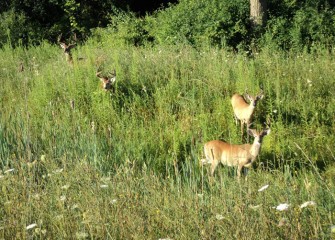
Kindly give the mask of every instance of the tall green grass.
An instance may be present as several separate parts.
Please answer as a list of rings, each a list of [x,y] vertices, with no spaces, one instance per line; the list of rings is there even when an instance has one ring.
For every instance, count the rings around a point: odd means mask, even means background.
[[[5,239],[52,238],[157,239],[161,238],[182,239],[213,239],[217,238],[240,239],[278,239],[294,238],[330,239],[334,217],[334,122],[335,110],[334,106],[335,78],[333,53],[320,52],[295,54],[275,52],[264,49],[261,53],[251,56],[246,53],[235,54],[212,48],[196,50],[187,46],[173,46],[138,48],[115,45],[107,35],[101,42],[91,40],[74,50],[74,65],[68,65],[59,47],[47,44],[27,49],[6,47],[1,50],[0,73],[0,155],[1,159],[0,236]],[[254,128],[261,128],[264,121],[271,122],[271,134],[265,138],[255,170],[249,171],[248,180],[236,181],[235,170],[220,167],[214,179],[208,177],[207,167],[200,167],[203,142],[219,138],[234,143],[241,143],[240,127],[235,125],[229,97],[235,92],[243,93],[246,88],[254,95],[263,87],[266,96],[257,107],[254,118]],[[115,69],[118,77],[114,93],[103,92],[94,73],[101,66],[105,72]],[[285,201],[291,205],[287,211],[280,212],[272,208]],[[300,210],[300,204],[311,199],[317,204]],[[266,183],[270,187],[263,192],[256,191]],[[21,61],[24,65],[24,72],[16,71]],[[36,224],[30,229],[25,228],[31,224]],[[280,221],[287,224],[278,226]]]

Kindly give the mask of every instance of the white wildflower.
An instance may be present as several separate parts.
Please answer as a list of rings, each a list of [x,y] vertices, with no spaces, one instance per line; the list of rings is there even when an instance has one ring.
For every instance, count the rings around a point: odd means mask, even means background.
[[[216,217],[217,220],[221,220],[225,218],[220,214],[217,214]]]
[[[28,230],[36,227],[37,225],[38,224],[34,223],[29,225],[25,228]]]
[[[108,188],[108,185],[104,184],[100,185],[100,188]]]
[[[265,190],[269,187],[269,185],[266,185],[262,186],[259,190],[258,188],[258,192],[261,192]]]
[[[309,87],[313,87],[311,86],[313,85],[311,80],[307,79],[307,83]]]
[[[89,235],[87,233],[83,232],[77,232],[76,234],[76,238],[79,239],[84,239],[88,238]]]
[[[63,168],[59,169],[57,169],[52,172],[54,173],[57,174],[55,173],[59,173],[63,172]]]
[[[46,155],[41,155],[40,159],[43,163],[45,161],[46,157]]]
[[[68,184],[65,185],[60,188],[64,190],[65,190],[69,189],[70,185]]]
[[[300,209],[310,206],[313,206],[317,204],[313,201],[308,201],[300,205]]]
[[[277,109],[274,109],[273,112],[274,113],[276,114],[278,111]]]
[[[117,201],[117,199],[112,199],[110,202],[111,204],[115,204]]]
[[[283,204],[279,204],[277,207],[273,207],[277,209],[275,210],[282,211],[287,210],[289,208],[290,204],[284,203]]]
[[[62,195],[61,197],[60,195],[60,200],[63,201],[67,200],[66,199],[66,196]]]
[[[10,169],[7,170],[3,172],[6,173],[4,174],[9,173],[14,171],[14,168]]]
[[[73,204],[71,208],[72,210],[79,209],[79,205],[77,204],[74,204],[74,206]]]

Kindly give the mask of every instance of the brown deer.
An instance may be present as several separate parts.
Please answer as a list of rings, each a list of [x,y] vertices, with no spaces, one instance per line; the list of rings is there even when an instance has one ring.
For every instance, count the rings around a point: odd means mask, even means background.
[[[243,138],[243,128],[246,123],[247,127],[248,130],[251,124],[251,120],[256,106],[258,101],[264,97],[262,88],[261,92],[256,96],[255,97],[248,94],[247,89],[246,92],[246,97],[249,99],[250,103],[248,104],[245,100],[243,96],[239,94],[234,94],[231,99],[231,103],[233,108],[236,126],[239,119],[241,123],[241,133]]]
[[[66,61],[71,64],[73,64],[73,59],[71,51],[76,45],[76,35],[74,35],[74,43],[66,43],[66,42],[63,38],[61,33],[58,37],[58,42],[63,50],[66,57]]]
[[[249,168],[256,159],[260,152],[262,141],[264,136],[270,134],[270,129],[268,128],[258,132],[253,129],[248,129],[248,133],[255,138],[253,144],[248,144],[236,145],[225,142],[219,140],[215,140],[208,142],[204,145],[204,152],[206,159],[202,159],[201,161],[204,165],[205,163],[211,164],[211,175],[213,176],[216,168],[220,162],[224,165],[231,166],[237,166],[237,177],[240,178],[241,172],[243,167]]]
[[[115,83],[116,79],[116,72],[114,69],[113,72],[106,76],[104,75],[102,75],[102,71],[98,71],[100,70],[96,71],[96,75],[101,81],[101,85],[104,90],[108,91],[113,89],[113,84]]]

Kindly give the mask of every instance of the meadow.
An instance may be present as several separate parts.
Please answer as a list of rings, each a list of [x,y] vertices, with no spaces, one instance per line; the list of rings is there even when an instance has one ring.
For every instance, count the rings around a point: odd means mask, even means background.
[[[177,46],[133,47],[121,45],[107,34],[90,40],[74,49],[74,64],[68,64],[59,46],[46,43],[29,49],[6,46],[0,50],[0,168],[0,205],[0,239],[332,239],[335,229],[334,147],[335,137],[335,69],[334,52],[317,48],[311,53],[285,53],[268,49],[252,54],[246,52],[236,53],[209,47],[198,49],[183,45]],[[203,145],[206,141],[220,139],[238,144],[242,143],[240,129],[235,123],[230,98],[234,92],[256,94],[263,88],[264,97],[257,106],[253,120],[253,128],[261,129],[264,122],[271,123],[271,134],[265,137],[260,154],[254,168],[249,170],[247,178],[237,181],[235,168],[219,167],[214,177],[210,178],[208,166],[202,166],[199,161],[203,156]],[[101,89],[99,79],[94,75],[99,67],[106,73],[116,70],[115,91],[107,92]],[[286,210],[275,209],[285,203],[289,205]],[[25,71],[17,71],[21,62]]]

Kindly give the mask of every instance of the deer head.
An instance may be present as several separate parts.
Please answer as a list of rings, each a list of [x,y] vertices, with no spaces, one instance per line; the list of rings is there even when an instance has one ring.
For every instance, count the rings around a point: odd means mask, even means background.
[[[251,105],[255,107],[257,104],[258,100],[259,100],[263,99],[264,95],[263,93],[263,89],[260,89],[259,95],[258,93],[256,96],[252,96],[248,94],[247,90],[246,88],[245,93],[248,100],[249,98],[250,104]]]
[[[96,75],[101,81],[101,85],[104,90],[108,91],[113,89],[113,84],[115,83],[116,79],[116,71],[114,70],[107,75],[102,75],[102,71],[98,71],[100,70],[96,71]]]

